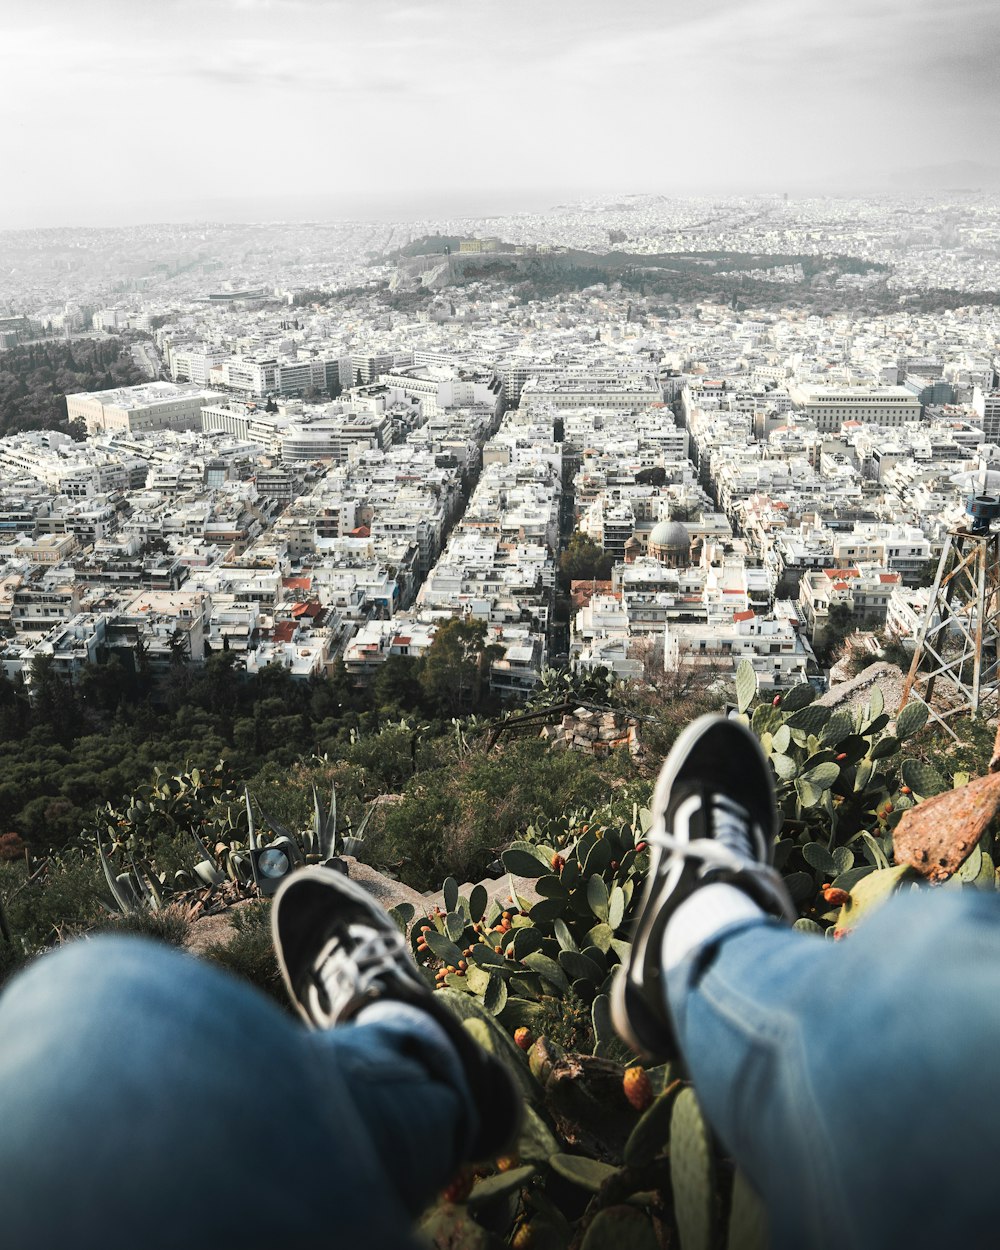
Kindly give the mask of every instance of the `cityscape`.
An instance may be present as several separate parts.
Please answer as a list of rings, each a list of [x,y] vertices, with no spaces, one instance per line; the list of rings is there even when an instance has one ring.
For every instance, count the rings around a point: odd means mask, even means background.
[[[985,192],[929,196],[799,200],[787,194],[738,198],[596,197],[538,212],[482,219],[171,225],[8,232],[0,343],[8,360],[46,344],[117,343],[135,382],[66,396],[61,420],[18,430],[17,409],[0,444],[0,657],[6,676],[30,685],[37,655],[70,680],[111,651],[142,653],[154,673],[227,649],[248,675],[272,665],[314,680],[341,663],[357,684],[369,683],[389,657],[423,657],[443,623],[456,617],[483,626],[491,647],[489,690],[499,701],[529,697],[547,668],[607,669],[623,679],[696,667],[723,681],[747,658],[765,690],[827,679],[828,664],[854,629],[872,653],[916,638],[946,533],[961,518],[970,480],[1000,457],[1000,205]]]

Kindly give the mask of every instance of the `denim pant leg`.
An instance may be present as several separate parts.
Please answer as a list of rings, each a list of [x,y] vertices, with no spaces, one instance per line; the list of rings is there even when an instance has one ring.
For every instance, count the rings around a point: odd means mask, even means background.
[[[685,1059],[708,1119],[768,1204],[774,1246],[797,1250],[812,1247],[974,1248],[996,1245],[996,1200],[992,1172],[1000,1141],[1000,896],[967,890],[911,893],[897,896],[857,931],[836,944],[765,921],[732,932],[691,958],[670,980],[668,995]]]
[[[207,963],[145,940],[117,937],[82,941],[45,956],[9,984],[0,997],[0,1243],[8,1250],[158,1249],[189,1244],[259,1246],[319,1244],[399,1249],[410,1245],[410,1215],[448,1180],[459,1159],[450,1150],[468,1113],[465,1092],[428,1070],[421,1040],[388,1020],[312,1034],[258,992]]]

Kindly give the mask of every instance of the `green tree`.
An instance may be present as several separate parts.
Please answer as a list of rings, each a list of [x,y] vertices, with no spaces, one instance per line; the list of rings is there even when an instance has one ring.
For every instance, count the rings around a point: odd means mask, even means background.
[[[614,557],[607,553],[587,535],[577,530],[571,537],[568,546],[560,558],[560,574],[564,589],[568,590],[571,583],[578,580],[606,580],[610,578],[614,563]]]
[[[65,743],[72,740],[79,728],[78,709],[74,691],[70,682],[62,678],[56,670],[52,655],[36,654],[32,661],[30,691],[35,721],[47,727],[58,740]]]
[[[446,714],[457,715],[479,705],[491,662],[500,655],[500,648],[486,643],[486,622],[454,618],[439,628],[424,660],[421,682],[428,699]]]
[[[398,714],[419,709],[423,702],[424,689],[421,683],[422,661],[402,656],[391,656],[381,665],[373,684],[374,704],[379,711]]]

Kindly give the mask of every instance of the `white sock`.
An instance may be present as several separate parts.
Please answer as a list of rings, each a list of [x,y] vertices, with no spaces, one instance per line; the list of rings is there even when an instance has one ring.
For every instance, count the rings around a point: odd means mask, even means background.
[[[748,921],[762,918],[767,914],[744,891],[728,883],[716,882],[699,887],[681,904],[665,926],[661,955],[663,970],[667,973],[674,969],[694,951],[731,929]]]

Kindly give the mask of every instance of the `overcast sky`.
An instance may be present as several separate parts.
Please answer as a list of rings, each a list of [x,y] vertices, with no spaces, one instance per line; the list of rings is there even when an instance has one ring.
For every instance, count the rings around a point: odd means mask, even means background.
[[[328,216],[370,209],[384,215],[538,207],[584,192],[828,191],[888,183],[896,171],[953,162],[1000,166],[1000,3],[990,0],[496,0],[0,0],[0,168],[3,172],[0,225],[92,224],[202,217]]]

